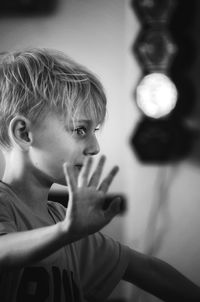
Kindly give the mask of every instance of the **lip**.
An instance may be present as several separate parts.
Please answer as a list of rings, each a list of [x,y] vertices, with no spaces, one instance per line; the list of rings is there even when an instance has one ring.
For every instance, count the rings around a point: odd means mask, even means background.
[[[83,166],[82,164],[76,164],[75,167],[79,170],[81,170]]]

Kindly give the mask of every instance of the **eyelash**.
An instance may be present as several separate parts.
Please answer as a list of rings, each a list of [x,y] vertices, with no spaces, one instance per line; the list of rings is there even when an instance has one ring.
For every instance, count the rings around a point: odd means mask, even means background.
[[[79,128],[75,128],[74,131],[77,135],[84,136],[86,135],[87,129],[84,127],[77,127]]]
[[[87,128],[83,126],[79,127],[78,127],[74,129],[74,132],[79,136],[85,136],[87,133]],[[99,126],[98,128],[95,128],[94,132],[98,131],[99,130]]]

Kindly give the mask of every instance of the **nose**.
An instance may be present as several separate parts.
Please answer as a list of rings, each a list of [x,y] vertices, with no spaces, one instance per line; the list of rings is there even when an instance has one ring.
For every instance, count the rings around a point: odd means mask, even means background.
[[[96,137],[94,136],[96,135],[93,136],[88,140],[86,145],[84,149],[84,155],[95,155],[99,153],[100,151],[100,147]]]

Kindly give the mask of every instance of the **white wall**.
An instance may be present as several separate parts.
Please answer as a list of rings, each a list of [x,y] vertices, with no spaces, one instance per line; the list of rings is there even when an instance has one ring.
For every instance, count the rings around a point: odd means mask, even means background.
[[[140,75],[140,69],[131,52],[132,45],[139,29],[139,24],[131,8],[129,0],[60,0],[57,11],[50,16],[0,18],[0,34],[1,38],[0,51],[5,51],[27,46],[46,47],[55,48],[63,51],[98,74],[104,85],[108,96],[108,118],[100,138],[102,150],[108,157],[107,169],[117,163],[120,167],[120,172],[112,186],[111,190],[125,193],[127,197],[127,211],[122,217],[116,218],[104,231],[123,243],[142,251],[148,251],[161,233],[160,247],[156,240],[154,254],[169,262],[193,280],[200,284],[200,243],[198,230],[200,229],[200,204],[198,195],[200,179],[199,168],[187,160],[176,166],[168,166],[164,167],[145,165],[138,162],[129,144],[129,138],[140,116],[133,99],[133,92]],[[116,290],[115,295],[127,297],[127,301],[133,302],[133,296],[137,300],[138,291],[132,287],[127,287],[122,283],[121,287]],[[149,301],[146,296],[141,296],[140,301],[144,302]],[[3,165],[1,161],[0,170],[2,175]],[[157,301],[153,297],[151,301]]]

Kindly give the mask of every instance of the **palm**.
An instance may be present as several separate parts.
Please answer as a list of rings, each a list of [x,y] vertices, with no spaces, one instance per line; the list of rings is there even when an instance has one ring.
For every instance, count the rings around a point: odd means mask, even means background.
[[[72,230],[73,234],[82,237],[87,235],[98,231],[108,223],[116,214],[119,210],[119,202],[118,198],[113,199],[113,201],[108,209],[106,210],[103,209],[103,205],[105,201],[107,196],[106,194],[110,185],[116,174],[119,169],[115,166],[99,186],[99,182],[102,172],[103,166],[105,161],[105,157],[102,157],[99,162],[98,165],[91,178],[88,177],[91,168],[92,162],[91,158],[88,159],[82,170],[77,178],[74,172],[73,167],[65,165],[65,173],[67,182],[69,189],[69,201],[66,215],[66,219],[69,224],[70,221],[71,232]]]

